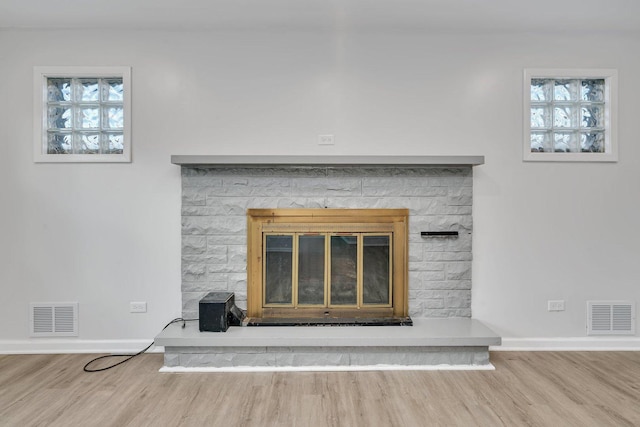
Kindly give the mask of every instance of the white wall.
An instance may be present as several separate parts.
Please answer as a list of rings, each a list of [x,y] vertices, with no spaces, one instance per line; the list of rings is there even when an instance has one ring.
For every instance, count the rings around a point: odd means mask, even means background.
[[[80,338],[60,344],[72,349],[84,341],[107,348],[110,342],[151,339],[168,320],[180,314],[180,170],[170,163],[170,154],[365,154],[429,155],[436,154],[485,155],[487,164],[475,168],[473,314],[507,338],[585,337],[585,302],[590,299],[640,299],[640,229],[636,220],[640,197],[640,147],[636,130],[640,84],[639,34],[436,34],[405,31],[351,31],[323,30],[291,32],[265,29],[258,31],[0,31],[0,192],[2,207],[0,214],[0,349],[42,346],[43,339],[28,340],[28,303],[32,301],[78,301],[80,305]],[[32,67],[38,65],[131,65],[133,73],[133,162],[129,164],[34,164],[32,160]],[[524,67],[603,67],[619,69],[619,162],[611,164],[522,163],[522,71]],[[545,310],[547,299],[566,299],[566,312],[550,313]],[[129,314],[128,303],[139,300],[148,301],[148,314]],[[335,134],[336,147],[317,146],[317,134]]]

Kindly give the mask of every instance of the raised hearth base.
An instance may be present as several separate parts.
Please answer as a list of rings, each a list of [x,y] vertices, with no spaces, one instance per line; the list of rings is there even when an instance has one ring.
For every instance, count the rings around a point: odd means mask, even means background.
[[[311,370],[418,369],[440,368],[445,369],[473,368],[478,369],[491,369],[488,346],[500,345],[502,339],[477,320],[465,318],[447,319],[413,319],[414,327],[403,327],[369,326],[365,327],[349,326],[313,327],[298,326],[232,327],[226,332],[199,332],[197,322],[189,322],[184,329],[180,323],[174,324],[162,331],[155,339],[156,345],[165,347],[163,371],[208,370],[278,370],[282,369]]]

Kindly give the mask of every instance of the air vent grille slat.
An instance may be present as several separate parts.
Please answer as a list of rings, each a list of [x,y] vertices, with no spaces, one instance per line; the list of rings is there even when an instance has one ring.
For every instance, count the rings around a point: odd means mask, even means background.
[[[55,307],[55,332],[68,333],[72,333],[74,330],[74,312],[73,307],[62,306],[64,307]]]
[[[626,305],[613,305],[613,317],[612,322],[613,330],[620,331],[625,331],[630,330],[631,326],[632,318],[632,311],[630,306]]]
[[[587,303],[587,331],[588,335],[631,335],[635,334],[635,303],[631,301],[591,301]]]
[[[36,333],[49,333],[53,332],[53,321],[52,317],[53,307],[34,307],[33,312],[33,331]]]
[[[32,303],[30,306],[30,318],[31,330],[30,336],[35,337],[75,336],[78,336],[78,303]]]
[[[598,304],[592,306],[592,310],[591,314],[592,318],[592,329],[598,331],[606,331],[610,329],[611,317],[611,305],[604,305]]]

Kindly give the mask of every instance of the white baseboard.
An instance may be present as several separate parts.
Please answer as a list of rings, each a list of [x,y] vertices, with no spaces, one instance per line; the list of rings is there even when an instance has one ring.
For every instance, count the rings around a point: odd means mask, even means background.
[[[508,338],[502,337],[502,346],[491,346],[489,351],[640,351],[640,337],[575,337],[541,338]]]
[[[80,353],[135,354],[148,346],[152,340],[95,340],[63,339],[50,339],[40,338],[31,340],[0,340],[0,354],[65,354]],[[164,352],[164,348],[160,346],[153,346],[146,352],[151,353],[160,353]]]

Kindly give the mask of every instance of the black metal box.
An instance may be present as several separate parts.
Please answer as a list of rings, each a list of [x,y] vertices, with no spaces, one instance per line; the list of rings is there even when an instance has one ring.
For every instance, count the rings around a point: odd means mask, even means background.
[[[199,301],[199,331],[221,332],[225,332],[228,328],[230,324],[231,310],[235,305],[234,298],[234,294],[230,292],[211,292]]]

